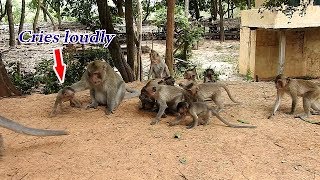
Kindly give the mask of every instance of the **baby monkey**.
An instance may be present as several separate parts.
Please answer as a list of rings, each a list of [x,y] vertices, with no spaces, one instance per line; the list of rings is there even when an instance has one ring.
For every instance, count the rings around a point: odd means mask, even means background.
[[[68,86],[59,91],[57,97],[52,111],[50,116],[52,117],[57,115],[57,111],[58,105],[60,106],[60,110],[62,110],[62,103],[68,101],[70,102],[70,106],[79,108],[81,107],[81,103],[75,97],[75,90],[72,88]]]
[[[187,129],[193,128],[199,124],[203,125],[207,125],[209,120],[212,115],[212,114],[218,118],[221,121],[228,126],[234,128],[256,128],[256,126],[250,126],[242,125],[244,126],[232,124],[227,121],[218,114],[218,112],[208,106],[206,103],[202,102],[193,102],[190,104],[187,102],[179,102],[177,106],[177,111],[179,115],[176,120],[176,121],[169,123],[170,126],[173,126],[179,124],[181,120],[185,119],[186,115],[190,115],[194,118],[191,124],[187,126]]]
[[[203,74],[204,78],[204,82],[202,83],[215,82],[217,81],[217,76],[213,69],[209,68],[205,70]]]

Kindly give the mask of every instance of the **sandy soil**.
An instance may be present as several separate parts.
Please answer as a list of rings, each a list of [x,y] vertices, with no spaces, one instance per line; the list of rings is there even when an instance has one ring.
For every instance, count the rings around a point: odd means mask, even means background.
[[[155,115],[154,113],[138,111],[140,101],[136,98],[124,101],[115,113],[109,116],[104,115],[103,108],[88,110],[72,108],[65,104],[64,112],[55,118],[48,118],[56,94],[48,95],[35,94],[24,98],[8,98],[0,100],[0,111],[2,115],[32,127],[52,129],[66,129],[70,134],[66,136],[56,137],[37,137],[21,135],[2,128],[1,132],[5,141],[5,148],[4,155],[0,163],[0,179],[146,179],[269,179],[320,179],[320,126],[304,122],[284,113],[290,110],[290,102],[288,98],[284,99],[279,113],[271,120],[266,119],[271,110],[275,97],[275,90],[272,83],[261,82],[257,83],[235,82],[229,82],[229,86],[236,99],[243,103],[239,105],[235,105],[224,95],[226,106],[225,111],[220,114],[234,123],[239,119],[258,126],[256,129],[235,129],[227,127],[214,117],[208,126],[199,126],[188,131],[183,124],[173,127],[168,127],[167,122],[175,119],[171,116],[162,119],[161,123],[153,126],[149,125],[150,121]],[[82,92],[77,95],[85,104],[89,102],[89,92]],[[143,83],[133,83],[129,86],[138,89],[142,87]],[[302,112],[301,100],[296,113]],[[175,133],[181,133],[181,139],[174,138]],[[314,116],[311,120],[320,120],[318,116]]]

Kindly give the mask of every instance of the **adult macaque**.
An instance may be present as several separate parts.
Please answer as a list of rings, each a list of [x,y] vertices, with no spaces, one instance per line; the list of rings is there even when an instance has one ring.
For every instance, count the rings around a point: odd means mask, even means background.
[[[205,70],[203,74],[204,76],[204,81],[202,82],[206,83],[211,82],[216,82],[215,73],[213,69],[209,68]]]
[[[62,110],[62,103],[68,101],[70,102],[70,106],[79,108],[81,107],[81,103],[75,97],[75,90],[70,87],[66,87],[59,91],[53,108],[53,109],[50,116],[55,116],[57,115],[57,111],[58,105],[60,106],[60,110]]]
[[[227,92],[228,96],[233,102],[238,103],[240,103],[234,99],[231,94],[228,88],[224,84],[220,83],[202,83],[204,84],[192,85],[192,84],[185,88],[189,91],[187,92],[191,93],[198,101],[202,102],[209,98],[210,99],[214,101],[214,102],[218,107],[217,111],[220,112],[223,108],[223,101],[221,93],[222,93],[221,88],[222,88]]]
[[[75,92],[84,91],[82,90],[90,89],[90,95],[92,102],[86,108],[97,108],[98,105],[103,105],[107,106],[105,112],[107,115],[111,113],[118,107],[122,100],[139,96],[139,92],[125,87],[125,83],[121,77],[117,74],[109,64],[104,61],[98,60],[89,63],[86,70],[82,76],[81,80],[75,83],[70,86]],[[57,99],[61,98],[62,93],[59,92],[57,98]],[[131,92],[126,94],[126,91]]]
[[[155,118],[153,119],[152,120],[150,124],[152,125],[157,124],[167,108],[171,109],[176,110],[177,104],[185,99],[185,95],[184,90],[178,87],[166,85],[159,85],[159,84],[155,82],[150,81],[146,84],[145,88],[147,93],[149,97],[153,98],[159,105],[159,110]]]
[[[279,107],[281,99],[285,93],[291,96],[292,102],[291,111],[288,113],[291,114],[295,113],[298,97],[303,97],[303,103],[304,113],[296,116],[306,121],[306,118],[310,116],[311,114],[311,109],[319,113],[320,109],[320,87],[315,83],[307,80],[297,79],[286,78],[283,74],[279,74],[275,79],[275,84],[277,91],[277,96],[275,104],[272,112],[268,119],[269,119],[276,114],[275,113]]]
[[[175,82],[175,79],[171,76],[165,78],[164,79],[159,81],[158,84],[167,85],[174,86]]]
[[[183,120],[184,120],[187,115],[191,115],[193,118],[193,120],[191,124],[187,126],[188,129],[192,128],[198,125],[199,124],[203,125],[207,125],[209,120],[212,116],[212,114],[225,124],[230,127],[237,128],[256,128],[256,126],[237,125],[233,124],[230,123],[223,118],[213,109],[209,107],[206,103],[202,102],[193,102],[189,104],[188,102],[179,102],[177,106],[177,111],[179,114],[176,120],[176,121],[169,123],[170,127],[178,124]]]
[[[160,56],[156,51],[152,50],[151,49],[150,58],[151,62],[150,67],[148,78],[149,80],[152,76],[152,78],[165,78],[170,76],[170,74],[169,70],[167,66]]]

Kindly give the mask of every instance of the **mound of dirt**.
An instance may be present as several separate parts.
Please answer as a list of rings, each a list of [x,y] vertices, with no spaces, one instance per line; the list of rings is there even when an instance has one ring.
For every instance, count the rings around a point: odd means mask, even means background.
[[[70,134],[66,136],[56,137],[37,137],[21,135],[8,130],[1,128],[5,147],[4,155],[0,161],[0,179],[129,179],[251,179],[320,179],[320,147],[319,143],[320,133],[320,126],[307,123],[286,114],[290,109],[291,103],[288,97],[283,100],[280,110],[274,118],[269,121],[266,117],[270,114],[275,98],[275,91],[273,83],[264,83],[229,82],[228,86],[236,99],[242,102],[239,106],[231,102],[224,92],[225,110],[220,114],[234,124],[238,119],[259,126],[255,129],[236,129],[227,127],[213,117],[209,125],[187,130],[184,124],[173,127],[169,127],[166,122],[174,120],[172,116],[165,118],[157,125],[148,125],[156,113],[139,111],[139,98],[125,100],[113,114],[108,116],[104,114],[103,107],[88,110],[72,108],[66,103],[63,112],[54,118],[48,118],[56,95],[42,95],[36,94],[22,98],[6,98],[0,100],[0,109],[1,115],[32,127],[50,129],[66,129]],[[90,99],[89,91],[76,94],[84,104],[89,103]],[[144,83],[135,82],[128,85],[139,90]],[[302,104],[300,100],[297,113],[302,112]],[[310,120],[319,120],[319,116],[314,116]],[[179,138],[174,138],[175,134],[179,134]]]

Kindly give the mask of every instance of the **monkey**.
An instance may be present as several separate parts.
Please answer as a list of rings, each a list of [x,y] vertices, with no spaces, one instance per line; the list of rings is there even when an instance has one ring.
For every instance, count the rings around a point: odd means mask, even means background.
[[[153,125],[159,123],[162,116],[167,108],[171,110],[176,110],[177,104],[185,99],[185,94],[186,94],[183,89],[175,86],[163,85],[159,85],[158,83],[151,81],[150,81],[146,84],[145,88],[147,93],[149,97],[153,98],[158,103],[159,107],[158,113],[154,119],[152,119],[150,124]]]
[[[174,86],[175,82],[175,79],[171,76],[165,78],[164,79],[159,81],[158,84],[167,85]]]
[[[35,136],[55,136],[68,135],[68,132],[61,130],[53,130],[39,129],[27,127],[19,123],[13,121],[9,119],[2,116],[0,116],[0,126],[21,134],[23,134]],[[2,155],[3,147],[3,139],[1,133],[0,135],[0,156]]]
[[[214,82],[216,82],[216,75],[213,69],[209,68],[205,70],[203,74],[204,76],[203,83]]]
[[[53,109],[50,116],[52,116],[50,117],[56,116],[57,112],[57,108],[59,104],[61,111],[62,109],[62,102],[70,101],[69,102],[71,107],[75,107],[80,108],[81,106],[81,102],[76,99],[75,96],[75,90],[72,88],[68,86],[59,91],[55,102],[54,105]]]
[[[141,46],[141,52],[144,53],[150,53],[151,51],[150,47],[148,46]]]
[[[156,78],[165,78],[170,76],[170,73],[168,67],[157,52],[153,50],[151,50],[150,57],[151,62],[150,67],[148,78],[149,80],[151,77]]]
[[[202,125],[207,125],[209,120],[212,116],[212,114],[215,116],[222,122],[228,126],[234,128],[256,128],[256,126],[235,125],[230,123],[219,115],[218,112],[208,106],[206,103],[202,102],[193,102],[189,104],[188,102],[179,102],[177,106],[178,117],[177,117],[176,121],[169,123],[170,126],[173,126],[179,124],[187,115],[191,115],[193,118],[193,120],[191,124],[187,126],[188,129],[192,128],[196,126],[200,123]]]
[[[286,78],[283,74],[279,74],[275,79],[275,86],[277,90],[277,96],[272,113],[271,114],[268,118],[269,119],[273,116],[274,116],[276,112],[280,105],[281,98],[282,98],[284,94],[289,94],[292,100],[291,110],[288,114],[294,114],[296,107],[298,97],[302,97],[303,99],[303,103],[304,113],[296,116],[295,117],[306,121],[306,118],[310,116],[311,114],[310,110],[312,109],[317,112],[319,112],[320,110],[320,87],[315,83],[307,80],[297,79]]]
[[[210,98],[218,107],[217,112],[218,112],[222,111],[223,107],[223,102],[221,94],[221,86],[227,93],[229,98],[235,103],[240,104],[240,102],[236,101],[232,96],[228,88],[224,84],[220,83],[204,83],[196,85],[191,84],[187,87],[186,88],[189,93],[197,99],[197,101],[202,102],[203,102],[208,98]]]
[[[184,72],[184,79],[186,79],[192,81],[196,81],[197,74],[195,66],[193,69],[188,69],[188,70]]]
[[[194,69],[187,69],[189,70],[185,71],[183,77],[184,75],[184,78],[186,81],[182,83],[178,83],[180,84],[178,85],[184,89],[192,84],[197,84],[196,78],[197,76],[196,68],[192,68]]]
[[[113,69],[107,62],[100,60],[96,60],[89,63],[86,70],[79,81],[75,83],[70,86],[75,92],[84,91],[82,90],[90,89],[91,103],[85,108],[97,108],[98,105],[102,105],[106,106],[105,110],[105,114],[108,115],[115,112],[114,111],[119,105],[123,99],[127,99],[139,96],[139,92],[133,89],[126,87],[125,83],[123,80]],[[62,98],[62,93],[63,89],[59,91],[56,99]],[[126,91],[129,92],[126,95]]]

